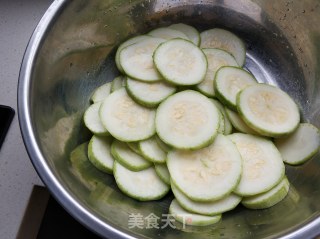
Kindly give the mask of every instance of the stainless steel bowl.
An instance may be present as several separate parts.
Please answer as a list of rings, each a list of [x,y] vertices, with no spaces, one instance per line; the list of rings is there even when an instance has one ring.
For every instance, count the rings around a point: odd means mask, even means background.
[[[100,174],[86,164],[88,176],[84,176],[70,158],[70,153],[78,145],[88,140],[89,135],[82,123],[82,115],[89,102],[90,95],[95,88],[107,81],[111,81],[118,73],[113,60],[116,47],[124,40],[134,35],[145,33],[156,27],[182,22],[192,25],[201,30],[217,27],[229,29],[239,35],[247,44],[247,54],[246,67],[256,75],[259,81],[277,85],[289,93],[299,104],[304,120],[320,126],[320,2],[316,0],[293,1],[273,0],[218,0],[214,1],[178,0],[167,1],[161,0],[97,0],[93,1],[81,0],[73,1],[55,0],[35,30],[27,48],[21,68],[18,90],[19,121],[25,144],[35,168],[44,182],[57,200],[80,222],[103,237],[114,238],[206,238],[210,237],[229,238],[309,238],[320,234],[320,161],[318,155],[303,166],[295,167],[286,166],[286,172],[292,184],[290,194],[279,204],[267,210],[247,210],[241,207],[224,215],[222,221],[214,226],[197,228],[190,227],[174,229],[169,226],[163,229],[130,227],[130,217],[139,213],[145,218],[153,212],[159,219],[160,227],[172,196],[168,196],[160,201],[141,203],[124,196],[117,188],[112,177]],[[79,162],[86,156],[82,147],[73,155]]]

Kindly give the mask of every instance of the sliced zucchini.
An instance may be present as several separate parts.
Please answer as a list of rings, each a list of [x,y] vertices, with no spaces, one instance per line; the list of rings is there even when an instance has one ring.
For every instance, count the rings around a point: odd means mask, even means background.
[[[127,142],[137,141],[146,139],[150,137],[155,134],[155,111],[144,107],[138,104],[129,97],[127,93],[125,88],[112,92],[103,102],[100,109],[100,118],[102,123],[112,136],[119,140]]]
[[[157,70],[154,65],[153,60],[153,54],[155,50],[161,43],[165,42],[165,40],[160,38],[148,38],[126,47],[121,50],[119,58],[121,66],[125,73],[127,75],[132,78],[143,81],[150,82],[158,81],[162,79],[162,77]]]
[[[291,165],[296,165],[304,163],[318,152],[320,144],[320,133],[318,128],[313,125],[309,123],[300,123],[296,131],[286,137],[275,139],[275,144],[282,156],[284,162]]]
[[[241,39],[234,34],[226,30],[217,28],[215,28],[203,32],[200,34],[201,42],[201,48],[219,48],[224,50],[228,52],[234,56],[239,66],[241,67],[244,65],[246,56],[246,52],[245,45]]]
[[[236,99],[237,101],[237,95],[240,91],[248,86],[252,85],[257,84],[257,82],[254,76],[248,72],[241,68],[235,67],[225,66],[227,67],[222,67],[217,71],[214,82],[215,96],[225,105],[233,110],[237,111]]]
[[[183,32],[179,30],[173,29],[166,27],[163,27],[152,30],[147,34],[153,37],[160,38],[167,40],[173,39],[175,38],[179,38],[184,39],[190,41],[190,40]]]
[[[81,183],[83,185],[88,189],[91,191],[95,189],[99,183],[104,183],[105,177],[106,175],[95,167],[90,162],[88,158],[88,142],[87,142],[78,146],[71,152],[70,157],[71,167],[71,171],[77,178]]]
[[[111,82],[107,82],[99,87],[94,91],[92,96],[91,97],[91,101],[94,103],[100,102],[102,101],[110,94],[111,90]]]
[[[240,179],[242,168],[242,162],[241,157],[237,149],[230,139],[223,135],[219,134],[211,145],[205,148],[195,151],[173,150],[168,153],[167,158],[167,164],[173,183],[185,194],[192,200],[201,202],[217,200],[226,196],[236,188]]]
[[[125,82],[125,77],[123,76],[119,76],[115,78],[114,79],[111,84],[111,92],[113,92],[117,90],[123,88],[121,87],[125,87],[126,83]]]
[[[289,192],[290,184],[287,178],[288,177],[284,177],[281,182],[274,187],[270,190],[264,193],[255,196],[244,198],[241,203],[246,207],[252,209],[263,209],[271,207],[283,200]]]
[[[170,180],[171,180],[170,174],[168,169],[166,163],[155,163],[155,169],[157,174],[165,183],[169,185],[171,184]]]
[[[140,35],[131,38],[124,42],[118,47],[115,57],[115,62],[118,69],[121,73],[125,73],[124,72],[120,63],[120,53],[122,50],[123,49],[128,46],[139,42],[143,40],[152,38],[152,36],[144,35]]]
[[[141,152],[143,157],[152,162],[157,163],[165,163],[166,161],[166,156],[167,156],[166,152],[162,150],[162,149],[158,144],[154,136],[151,138],[147,139],[139,142],[139,148]]]
[[[142,154],[139,147],[139,143],[137,142],[127,142],[128,147],[134,152],[140,155]]]
[[[242,198],[239,196],[231,193],[231,194],[219,200],[210,202],[198,202],[194,201],[189,198],[184,194],[172,183],[171,186],[172,191],[176,199],[179,203],[181,207],[190,212],[205,215],[210,216],[223,213],[229,211],[233,209],[240,203]]]
[[[200,83],[204,78],[206,73],[207,67],[207,61],[205,56],[202,50],[189,41],[182,39],[173,39],[165,42],[159,45],[159,47],[155,50],[153,58],[155,66],[161,74],[165,80],[173,84],[180,85],[194,85]]]
[[[126,143],[116,140],[112,143],[111,148],[111,153],[114,158],[124,166],[130,170],[133,171],[139,171],[143,170],[152,166],[152,163],[145,159],[143,157],[132,151]]]
[[[291,133],[298,127],[300,120],[300,116],[298,107],[288,94],[276,87],[262,83],[249,86],[240,92],[237,97],[237,108],[240,115],[247,125],[262,135],[266,136],[277,137],[283,136]]]
[[[153,167],[137,172],[131,171],[116,161],[115,161],[113,170],[116,183],[121,191],[128,196],[140,201],[148,201],[160,199],[166,195],[171,188],[161,180],[157,175]]]
[[[178,221],[184,225],[199,226],[205,226],[214,224],[220,221],[221,219],[221,214],[213,216],[207,216],[188,212],[181,207],[176,199],[173,199],[171,203],[169,209],[169,213]]]
[[[225,107],[218,101],[214,99],[210,99],[216,106],[222,114],[223,115],[224,129],[224,133],[222,134],[227,135],[232,133],[232,125],[228,117],[227,118]]]
[[[223,134],[224,134],[225,130],[225,122],[223,113],[219,110],[219,124],[218,133]],[[217,100],[211,99],[210,99],[215,106],[216,106],[216,105],[215,101]],[[219,101],[218,103],[220,104]],[[217,108],[219,109],[218,106]]]
[[[200,44],[200,35],[198,31],[193,27],[192,26],[181,23],[177,23],[179,24],[173,24],[168,27],[168,28],[172,29],[177,30],[184,33],[195,45],[199,46]]]
[[[84,123],[86,126],[93,134],[101,136],[106,136],[110,135],[107,129],[103,125],[99,116],[99,112],[101,104],[101,102],[97,102],[89,106],[86,110],[84,114]]]
[[[172,149],[172,147],[163,142],[158,136],[159,135],[156,135],[154,136],[159,146],[163,151],[168,152]]]
[[[176,87],[173,86],[163,81],[156,82],[150,83],[152,82],[143,82],[135,80],[132,79],[128,77],[126,81],[126,86],[128,94],[138,103],[144,106],[149,107],[155,107],[159,104],[165,99],[176,91]]]
[[[234,128],[240,132],[244,133],[249,134],[257,135],[258,133],[249,127],[242,119],[238,113],[231,110],[227,108],[225,108],[225,110],[226,114]]]
[[[255,195],[266,192],[279,183],[283,177],[285,172],[285,168],[280,153],[271,141],[261,137],[239,133],[235,133],[227,136],[233,141],[240,153],[243,161],[243,166],[241,179],[238,186],[234,189],[234,193],[246,197]]]
[[[208,64],[206,75],[204,80],[196,86],[197,90],[206,95],[209,97],[215,97],[214,81],[216,73],[221,67],[226,66],[238,66],[238,65],[235,59],[232,55],[225,51],[220,49],[210,48],[206,48],[202,50],[206,56]]]
[[[186,90],[175,94],[169,97],[158,106],[156,116],[156,131],[161,140],[173,147],[181,149],[193,149],[202,148],[210,144],[214,139],[217,133],[219,126],[219,112],[215,105],[211,103],[209,99],[196,91]]]
[[[111,138],[93,136],[90,141],[89,143],[88,150],[88,157],[91,163],[98,169],[104,172],[111,174],[113,173],[113,166],[114,160],[111,154]]]

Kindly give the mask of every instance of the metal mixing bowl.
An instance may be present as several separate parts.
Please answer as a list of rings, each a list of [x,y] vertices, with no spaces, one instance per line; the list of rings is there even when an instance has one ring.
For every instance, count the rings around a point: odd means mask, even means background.
[[[18,90],[18,104],[20,125],[26,147],[36,170],[53,195],[71,215],[87,227],[104,237],[115,238],[210,238],[214,237],[225,238],[309,238],[320,234],[320,165],[319,154],[302,166],[294,167],[286,166],[286,172],[292,185],[289,195],[278,205],[266,210],[248,210],[240,206],[236,209],[223,215],[222,221],[216,225],[205,227],[182,227],[176,223],[177,230],[168,226],[164,229],[129,227],[129,217],[140,213],[144,218],[153,213],[160,218],[158,222],[162,225],[163,214],[167,213],[171,195],[159,201],[142,203],[126,197],[118,190],[113,177],[99,173],[89,165],[82,165],[87,171],[86,176],[70,158],[70,152],[90,137],[82,122],[82,116],[93,90],[98,86],[118,75],[114,62],[115,50],[119,43],[132,36],[145,33],[156,27],[182,22],[195,26],[200,31],[215,27],[220,27],[231,30],[242,38],[247,46],[246,68],[252,72],[260,82],[266,82],[277,85],[286,91],[293,97],[300,107],[304,120],[320,126],[320,2],[316,0],[293,1],[273,0],[201,0],[157,0],[77,0],[73,1],[57,0],[51,5],[34,32],[27,48],[21,68]],[[85,148],[79,148],[73,156],[80,160],[85,159]]]

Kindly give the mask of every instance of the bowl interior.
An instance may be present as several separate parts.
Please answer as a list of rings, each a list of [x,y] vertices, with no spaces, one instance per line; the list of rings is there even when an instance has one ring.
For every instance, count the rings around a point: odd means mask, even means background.
[[[231,212],[224,214],[221,222],[213,226],[205,227],[183,227],[180,223],[164,226],[169,203],[173,198],[171,194],[159,201],[151,202],[139,202],[129,198],[119,191],[112,176],[100,173],[91,166],[86,157],[86,143],[90,138],[90,134],[83,125],[82,117],[85,109],[89,104],[89,99],[94,89],[100,85],[111,80],[119,74],[114,63],[115,50],[120,43],[132,36],[146,33],[154,28],[181,22],[192,25],[200,31],[216,27],[229,29],[243,39],[247,47],[246,68],[255,75],[259,82],[266,82],[278,86],[286,91],[292,96],[299,106],[304,120],[320,126],[319,102],[320,98],[319,80],[320,76],[320,29],[318,25],[320,14],[318,1],[299,1],[263,0],[187,1],[98,0],[94,1],[78,0],[64,3],[52,21],[43,38],[36,58],[33,63],[33,69],[29,87],[30,116],[37,146],[40,150],[48,169],[67,193],[91,218],[79,218],[76,212],[70,212],[86,225],[104,236],[108,235],[108,225],[129,235],[154,238],[205,238],[216,236],[222,238],[253,238],[276,237],[294,232],[320,216],[320,161],[318,155],[304,165],[296,167],[286,166],[286,173],[292,186],[288,196],[278,205],[266,210],[248,210],[240,206]],[[132,227],[130,220],[140,214],[144,219],[152,213],[157,216],[160,229]],[[69,207],[54,189],[53,193],[64,206]],[[100,224],[99,229],[92,221],[99,220]],[[45,179],[45,172],[37,171]]]

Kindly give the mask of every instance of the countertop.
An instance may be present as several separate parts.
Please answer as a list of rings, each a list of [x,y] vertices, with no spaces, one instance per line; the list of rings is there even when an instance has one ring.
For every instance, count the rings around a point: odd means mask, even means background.
[[[16,113],[0,152],[0,231],[1,239],[10,239],[15,238],[21,222],[32,189],[34,185],[43,185],[32,165],[25,148],[23,142],[19,127],[17,111],[17,86],[20,66],[26,46],[31,35],[38,22],[52,1],[48,0],[0,0],[0,104],[9,106],[15,109]]]

